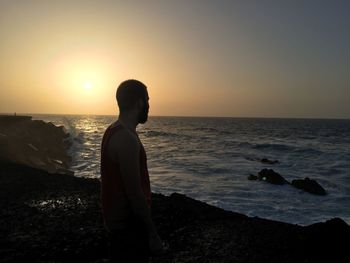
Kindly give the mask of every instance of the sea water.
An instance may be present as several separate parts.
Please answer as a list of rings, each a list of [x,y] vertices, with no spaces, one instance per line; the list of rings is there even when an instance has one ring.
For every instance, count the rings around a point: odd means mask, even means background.
[[[296,119],[232,118],[166,117],[150,117],[146,124],[138,126],[137,130],[147,152],[152,191],[168,195],[174,192],[181,193],[227,210],[243,213],[249,216],[255,216],[297,224],[306,225],[338,217],[350,224],[350,120]],[[73,144],[70,150],[73,160],[71,168],[76,176],[100,178],[100,147],[103,133],[110,123],[116,120],[117,116],[34,115],[33,118],[52,122],[57,125],[64,125],[66,130],[70,133]],[[315,180],[326,189],[328,194],[324,196],[313,195],[288,185],[274,185],[261,181],[251,181],[246,178],[251,174],[257,174],[262,168],[269,168],[279,173],[288,181],[308,177]],[[280,161],[276,164],[266,164],[259,162],[263,158]]]

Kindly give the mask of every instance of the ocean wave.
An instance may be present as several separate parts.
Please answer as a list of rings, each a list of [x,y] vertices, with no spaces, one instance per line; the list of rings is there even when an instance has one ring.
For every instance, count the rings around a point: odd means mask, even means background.
[[[319,155],[324,153],[320,150],[314,149],[315,148],[301,147],[295,147],[293,151],[300,154],[307,155]]]
[[[255,149],[268,149],[278,151],[291,151],[295,150],[295,147],[293,146],[288,145],[284,144],[268,143],[264,143],[262,144],[254,144],[253,147]]]
[[[174,139],[174,138],[181,139],[179,138],[184,139],[191,140],[197,137],[201,137],[200,136],[185,134],[187,133],[182,133],[166,132],[162,131],[150,130],[151,131],[146,131],[142,132],[142,135],[148,138],[159,138]]]
[[[219,130],[215,128],[211,127],[196,127],[198,128],[193,128],[194,131],[209,132],[218,132]]]
[[[161,193],[186,192],[206,201],[220,204],[227,209],[250,214],[254,216],[262,216],[274,219],[282,219],[287,222],[307,224],[319,219],[319,215],[330,215],[349,219],[350,215],[349,202],[350,177],[348,176],[350,156],[349,150],[350,122],[335,124],[326,120],[315,122],[306,127],[309,121],[283,120],[236,119],[229,122],[223,119],[199,119],[155,118],[151,117],[149,123],[139,127],[138,131],[147,151],[153,190]],[[62,116],[57,116],[54,120],[65,127],[70,134],[73,141],[73,165],[76,176],[99,177],[100,144],[103,132],[114,119],[103,117],[96,118],[69,116],[62,122]],[[289,180],[308,176],[319,181],[330,195],[322,199],[322,206],[317,205],[320,198],[307,194],[302,194],[289,186],[281,187],[246,180],[249,173],[256,173],[266,165],[249,160],[260,160],[264,158],[281,161],[274,168]],[[322,137],[325,133],[330,134],[334,132],[332,137]],[[322,132],[323,127],[327,127],[328,131]],[[276,199],[279,203],[276,207]]]
[[[147,137],[177,137],[180,135],[178,134],[168,132],[156,131],[150,130],[152,131],[146,131],[142,133]]]
[[[238,145],[238,147],[253,148],[254,146],[254,145],[248,142],[239,142]]]

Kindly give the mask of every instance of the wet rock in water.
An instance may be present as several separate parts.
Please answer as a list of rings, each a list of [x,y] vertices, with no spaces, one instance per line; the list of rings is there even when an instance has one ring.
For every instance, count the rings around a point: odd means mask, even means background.
[[[307,176],[305,179],[301,179],[293,180],[292,183],[293,186],[299,189],[301,189],[307,192],[318,195],[325,195],[327,194],[324,188],[314,180],[310,179]]]
[[[258,176],[251,174],[248,176],[248,180],[258,180]]]
[[[288,184],[290,183],[286,180],[279,174],[273,170],[271,169],[262,169],[258,174],[258,179],[261,180],[268,182],[272,184],[282,185],[284,184]]]
[[[266,158],[264,158],[260,160],[262,163],[271,164],[276,164],[280,162],[277,160],[270,160]]]
[[[250,161],[255,161],[260,162],[264,164],[276,164],[280,162],[277,160],[271,160],[267,158],[261,158],[263,159],[258,158],[246,157],[244,158]]]

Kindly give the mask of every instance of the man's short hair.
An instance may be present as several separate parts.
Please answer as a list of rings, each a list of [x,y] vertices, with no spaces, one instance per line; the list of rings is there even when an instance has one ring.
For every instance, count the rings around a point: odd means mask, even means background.
[[[147,91],[147,87],[141,82],[137,80],[131,79],[129,80],[123,81],[119,86],[116,93],[116,97],[120,112],[123,112],[130,109],[136,104],[139,99],[145,100],[146,99]]]

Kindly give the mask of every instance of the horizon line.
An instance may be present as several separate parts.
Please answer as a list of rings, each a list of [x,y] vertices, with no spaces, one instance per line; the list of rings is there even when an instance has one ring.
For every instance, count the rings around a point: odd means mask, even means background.
[[[157,117],[180,118],[224,118],[247,119],[298,119],[331,120],[350,120],[350,116],[349,118],[339,117],[282,117],[260,116],[219,116],[211,115],[213,116],[203,115],[149,115],[149,117]],[[21,116],[44,115],[52,115],[59,116],[57,115],[79,116],[106,116],[111,117],[115,116],[116,117],[120,115],[118,114],[90,114],[60,113],[30,113],[14,112],[12,113],[0,113],[0,115],[17,116]]]

